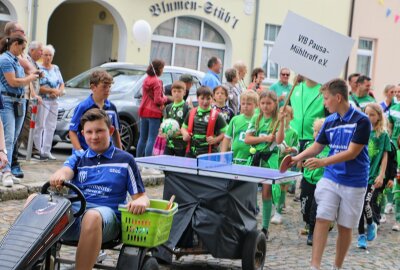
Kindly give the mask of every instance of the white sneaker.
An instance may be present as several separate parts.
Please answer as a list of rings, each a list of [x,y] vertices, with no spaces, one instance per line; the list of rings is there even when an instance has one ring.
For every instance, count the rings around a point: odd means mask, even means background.
[[[395,231],[400,231],[400,223],[398,222],[397,222],[393,225],[392,230]]]
[[[391,203],[387,203],[385,207],[384,213],[386,214],[390,214],[393,213],[393,204]]]
[[[47,156],[49,160],[57,160],[57,158],[50,153],[47,153],[46,156]]]
[[[4,187],[12,187],[14,182],[13,183],[13,178],[11,172],[5,172],[3,173],[2,182]]]
[[[276,211],[274,215],[271,219],[271,223],[274,224],[282,224],[282,218],[281,214],[280,214],[277,212]]]
[[[382,223],[386,223],[387,219],[385,214],[382,214],[379,222],[382,224]]]
[[[16,177],[13,175],[12,174],[12,179],[14,184],[20,184],[21,183],[21,179]]]

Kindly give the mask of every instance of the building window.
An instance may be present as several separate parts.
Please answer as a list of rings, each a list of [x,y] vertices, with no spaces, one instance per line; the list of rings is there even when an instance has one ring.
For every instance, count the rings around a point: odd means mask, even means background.
[[[8,8],[4,3],[0,1],[0,35],[3,36],[4,32],[4,28],[7,22],[11,21],[11,14]]]
[[[264,38],[263,61],[263,67],[265,74],[265,82],[270,83],[271,83],[277,80],[279,76],[279,69],[280,69],[279,65],[275,63],[270,60],[269,56],[277,37],[280,30],[280,26],[276,25],[268,24],[266,24]]]
[[[204,21],[189,17],[176,17],[164,22],[155,29],[153,33],[151,49],[151,59],[163,59],[167,65],[172,65],[204,71],[208,71],[207,64],[208,60],[213,56],[219,57],[224,64],[225,52],[225,41],[218,31]]]
[[[357,62],[356,71],[359,73],[366,75],[370,77],[372,76],[372,67],[374,55],[374,41],[370,39],[364,39],[360,38],[359,40],[357,54]]]

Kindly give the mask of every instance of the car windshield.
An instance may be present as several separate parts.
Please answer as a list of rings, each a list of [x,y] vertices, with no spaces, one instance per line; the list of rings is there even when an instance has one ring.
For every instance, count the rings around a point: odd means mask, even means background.
[[[91,73],[95,70],[104,70],[108,72],[113,78],[113,85],[111,89],[112,92],[119,91],[124,91],[129,89],[145,74],[145,70],[132,69],[113,67],[97,67],[84,72],[71,79],[66,82],[66,87],[76,88],[83,89],[90,89],[90,77]]]

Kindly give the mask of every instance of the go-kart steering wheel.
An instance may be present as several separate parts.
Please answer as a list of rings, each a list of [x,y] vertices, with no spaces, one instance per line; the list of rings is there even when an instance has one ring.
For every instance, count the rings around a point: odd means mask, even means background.
[[[75,213],[73,215],[74,217],[78,217],[82,215],[86,209],[86,200],[83,194],[80,189],[73,184],[68,182],[64,181],[62,185],[68,188],[74,192],[76,194],[65,194],[62,196],[73,202],[80,201],[81,205],[80,209]],[[49,194],[51,193],[47,190],[50,186],[50,182],[48,181],[43,185],[41,190],[41,194]]]

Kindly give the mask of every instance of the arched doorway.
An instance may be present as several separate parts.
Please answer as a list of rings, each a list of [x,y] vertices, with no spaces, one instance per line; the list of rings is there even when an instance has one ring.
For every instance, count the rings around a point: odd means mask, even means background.
[[[14,20],[15,20],[15,12],[11,4],[5,1],[0,1],[0,36],[3,36],[4,34],[4,28],[7,22]]]
[[[111,61],[124,60],[126,51],[126,27],[117,11],[105,1],[99,0],[95,1],[66,1],[56,8],[50,18],[48,24],[47,43],[52,44],[56,50],[55,57],[53,62],[60,66],[64,79],[66,80],[92,67]]]
[[[208,23],[199,19],[191,17],[182,16],[170,19],[159,25],[153,32],[151,50],[151,59],[159,58],[165,61],[167,65],[179,66],[203,71],[207,71],[207,60],[213,56],[219,57],[224,64],[226,56],[226,42],[221,33]]]

